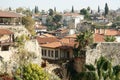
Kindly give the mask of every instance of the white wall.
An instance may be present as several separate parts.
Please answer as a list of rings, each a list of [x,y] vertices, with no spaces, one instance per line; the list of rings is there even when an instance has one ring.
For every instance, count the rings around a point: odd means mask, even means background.
[[[116,42],[120,42],[120,36],[115,36],[116,40]]]

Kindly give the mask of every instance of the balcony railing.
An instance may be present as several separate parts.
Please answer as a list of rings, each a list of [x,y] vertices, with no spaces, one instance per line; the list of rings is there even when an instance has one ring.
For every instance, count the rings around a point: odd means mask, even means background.
[[[13,41],[9,39],[5,40],[0,41],[0,45],[9,44],[13,43]]]

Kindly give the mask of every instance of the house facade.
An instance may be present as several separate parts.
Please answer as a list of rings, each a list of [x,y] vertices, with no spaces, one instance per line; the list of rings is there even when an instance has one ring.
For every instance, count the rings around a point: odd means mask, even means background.
[[[48,59],[48,60],[60,60],[60,59],[69,59],[73,57],[73,52],[72,52],[72,48],[69,47],[67,46],[62,46],[61,42],[54,42],[50,44],[42,45],[41,47],[42,47],[42,57],[43,59]],[[56,44],[57,46],[52,46],[53,44]],[[50,45],[50,46],[49,45]],[[49,46],[49,47],[48,47]]]
[[[14,33],[6,29],[0,29],[0,51],[9,51],[10,46],[13,44],[14,38]]]
[[[63,15],[63,23],[67,24],[65,25],[70,25],[68,24],[72,21],[74,24],[74,28],[76,29],[78,23],[80,23],[80,21],[84,19],[84,16],[77,13],[66,13],[64,14]]]
[[[40,35],[42,36],[39,36],[36,38],[39,44],[40,50],[40,54],[41,54],[43,59],[50,60],[55,60],[66,59],[64,60],[68,59],[73,58],[73,49],[74,45],[76,42],[75,41],[76,35],[75,34],[73,35],[67,36],[61,39],[59,39],[54,36],[55,37],[51,36],[47,36],[49,37],[44,36]]]
[[[105,42],[104,38],[106,37],[104,36],[114,36],[116,38],[115,42],[120,42],[120,31],[115,29],[95,29],[94,38],[94,42]]]

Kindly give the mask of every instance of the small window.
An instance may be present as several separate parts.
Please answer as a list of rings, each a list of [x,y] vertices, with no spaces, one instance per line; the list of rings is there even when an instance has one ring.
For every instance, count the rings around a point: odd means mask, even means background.
[[[53,57],[53,51],[51,51],[51,57]]]
[[[48,55],[50,58],[50,50],[48,50]]]
[[[69,58],[69,50],[67,53],[67,58]]]
[[[46,50],[44,50],[44,54],[46,57]]]
[[[55,53],[55,57],[58,57],[58,50],[56,50]]]
[[[9,45],[6,45],[1,47],[1,51],[8,51],[9,49]]]
[[[42,56],[44,56],[44,50],[42,48]]]

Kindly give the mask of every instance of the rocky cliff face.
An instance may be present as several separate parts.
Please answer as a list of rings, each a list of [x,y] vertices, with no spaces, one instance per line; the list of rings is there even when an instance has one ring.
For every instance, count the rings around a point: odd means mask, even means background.
[[[92,49],[88,49],[86,53],[86,63],[88,64],[92,63],[93,64],[95,63],[95,59],[96,61],[101,55],[104,56],[110,60],[111,60],[113,65],[115,65],[120,64],[120,43],[114,42],[115,43],[111,42],[106,42],[102,43],[98,43],[96,47]]]

